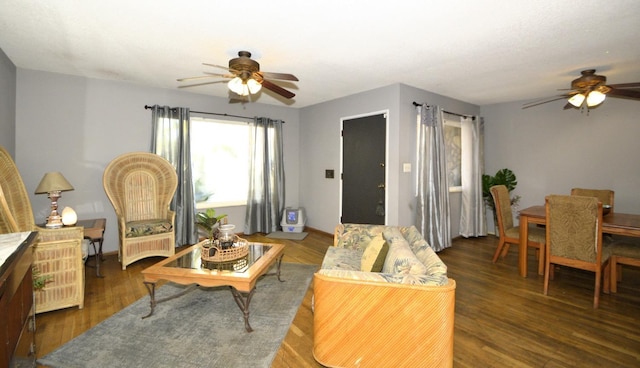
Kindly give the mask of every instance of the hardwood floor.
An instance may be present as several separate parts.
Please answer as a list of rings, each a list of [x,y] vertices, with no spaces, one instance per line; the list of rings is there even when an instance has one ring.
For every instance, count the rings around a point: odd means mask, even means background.
[[[454,347],[454,367],[640,367],[640,269],[626,266],[616,294],[602,295],[599,310],[592,309],[594,278],[593,273],[565,268],[559,269],[550,284],[548,297],[542,294],[543,278],[535,274],[535,260],[532,253],[529,259],[529,274],[526,279],[517,275],[517,250],[512,249],[506,257],[493,264],[491,258],[497,244],[497,237],[490,236],[477,239],[454,239],[453,247],[438,253],[448,267],[449,276],[457,281]],[[36,339],[38,356],[45,355],[136,300],[148,295],[141,281],[140,271],[156,262],[159,258],[144,259],[131,265],[123,272],[115,255],[108,255],[100,268],[106,278],[96,278],[95,269],[86,267],[85,309],[71,308],[38,314]],[[312,284],[309,289],[271,367],[280,368],[322,367],[313,359],[312,350],[313,319],[311,309]],[[327,248],[332,245],[332,235],[311,230],[305,241],[278,241],[287,244],[284,261],[319,265]],[[262,236],[246,237],[253,241],[279,242]]]

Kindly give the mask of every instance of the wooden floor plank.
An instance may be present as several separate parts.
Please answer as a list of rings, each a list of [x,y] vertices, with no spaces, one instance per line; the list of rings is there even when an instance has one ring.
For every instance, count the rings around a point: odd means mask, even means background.
[[[454,346],[454,367],[640,367],[640,269],[626,266],[616,294],[602,295],[599,310],[592,309],[594,277],[593,273],[563,268],[557,270],[555,279],[550,281],[549,296],[542,295],[543,277],[535,274],[536,264],[534,253],[529,256],[529,273],[527,278],[519,277],[517,267],[517,250],[513,246],[506,257],[493,264],[491,259],[498,242],[495,236],[471,239],[458,238],[453,241],[453,247],[438,253],[448,268],[449,276],[457,281]],[[86,267],[85,309],[80,310],[76,307],[38,314],[36,338],[38,356],[43,356],[140,298],[147,297],[140,271],[161,259],[157,258],[144,259],[128,266],[126,271],[122,271],[116,255],[108,255],[100,268],[105,278],[97,278],[94,268]],[[313,358],[313,316],[311,308],[312,289],[311,285],[275,358],[272,367],[279,368],[321,367]],[[333,244],[332,235],[312,230],[303,241],[272,239],[259,235],[246,236],[250,241],[281,242],[286,244],[284,262],[320,265],[327,248]]]

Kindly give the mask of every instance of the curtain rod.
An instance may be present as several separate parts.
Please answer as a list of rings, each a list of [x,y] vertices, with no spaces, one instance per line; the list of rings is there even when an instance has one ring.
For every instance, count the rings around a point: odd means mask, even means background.
[[[219,116],[232,117],[247,119],[252,119],[252,120],[256,117],[251,117],[222,113],[205,112],[199,111],[193,111],[193,110],[189,112],[200,114],[215,115]],[[145,105],[144,108],[147,109],[152,109],[153,107],[154,106]]]
[[[451,112],[444,110],[442,111],[444,112],[451,115],[467,118],[471,118],[471,119],[475,120],[475,116],[468,115]],[[413,104],[415,106],[422,106],[423,104],[418,103],[414,101]],[[431,107],[431,105],[427,105],[427,106]]]

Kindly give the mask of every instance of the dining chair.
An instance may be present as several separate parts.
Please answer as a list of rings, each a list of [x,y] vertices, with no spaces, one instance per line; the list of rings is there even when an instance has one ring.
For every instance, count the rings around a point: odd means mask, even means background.
[[[499,234],[499,243],[493,257],[493,263],[496,262],[499,256],[505,257],[508,251],[510,244],[518,245],[520,242],[520,230],[519,226],[514,226],[511,204],[508,189],[504,184],[490,187],[490,191],[494,201]],[[542,276],[544,268],[545,230],[534,225],[529,226],[527,245],[536,249],[536,256],[538,260],[538,274]]]
[[[119,244],[119,258],[123,271],[130,264],[146,257],[159,256],[169,257],[175,253],[175,213],[169,207],[177,187],[177,172],[170,162],[157,154],[146,152],[132,152],[123,154],[113,159],[107,166],[103,174],[103,186],[108,197],[114,208],[118,224]]]
[[[553,278],[553,265],[560,265],[595,272],[595,286],[593,307],[598,309],[601,286],[601,282],[604,276],[604,292],[609,293],[610,279],[610,249],[602,247],[602,203],[597,198],[572,195],[548,195],[545,202],[546,209],[546,249],[544,281],[544,295],[548,295],[549,278]]]
[[[622,272],[621,265],[628,265],[638,267],[640,267],[640,238],[634,237],[616,236],[614,242],[608,246],[611,248],[610,265],[611,270],[610,279],[611,284],[610,287],[612,293],[617,293],[617,283],[622,280]]]
[[[614,209],[614,191],[607,189],[593,189],[575,188],[571,188],[571,195],[585,196],[590,197],[596,197],[603,205],[603,214],[613,213]],[[608,212],[606,209],[609,205]]]

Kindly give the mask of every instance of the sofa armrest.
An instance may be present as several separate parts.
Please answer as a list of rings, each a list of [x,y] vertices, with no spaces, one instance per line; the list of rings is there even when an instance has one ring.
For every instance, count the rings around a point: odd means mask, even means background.
[[[331,277],[317,272],[314,276],[314,344],[313,353],[316,360],[325,366],[356,367],[398,367],[402,366],[449,367],[453,366],[453,346],[455,291],[456,285],[454,280],[448,278],[446,286],[407,285]]]
[[[448,285],[449,281],[446,275],[440,274],[434,274],[422,275],[410,274],[388,273],[369,272],[341,269],[322,269],[318,271],[318,273],[325,276],[358,281],[365,281],[397,284],[404,285],[440,286]]]

